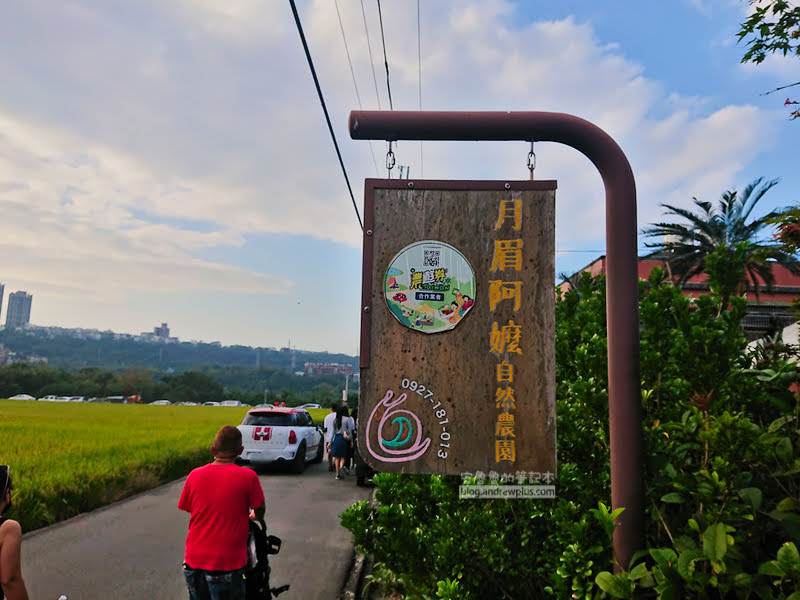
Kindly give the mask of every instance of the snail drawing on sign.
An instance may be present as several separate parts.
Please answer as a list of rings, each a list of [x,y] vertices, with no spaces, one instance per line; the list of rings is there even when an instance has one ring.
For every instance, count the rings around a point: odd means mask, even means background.
[[[422,439],[422,424],[417,415],[408,410],[395,408],[407,400],[407,394],[403,393],[393,401],[394,394],[393,390],[388,390],[383,398],[373,409],[367,422],[366,441],[368,451],[376,459],[385,462],[406,462],[415,460],[426,452],[431,442],[430,438]],[[393,439],[384,439],[384,429],[388,422],[396,426],[398,431]],[[379,447],[378,451],[372,447],[373,438],[377,439]],[[373,433],[375,425],[378,429]]]

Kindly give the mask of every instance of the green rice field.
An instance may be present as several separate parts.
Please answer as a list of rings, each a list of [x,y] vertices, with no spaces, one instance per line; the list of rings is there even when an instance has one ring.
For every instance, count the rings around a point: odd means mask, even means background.
[[[127,404],[62,403],[0,400],[0,464],[10,464],[15,489],[11,509],[5,514],[21,522],[24,531],[30,531],[99,507],[186,475],[191,469],[211,460],[209,448],[218,429],[225,424],[238,425],[249,407],[159,406]]]

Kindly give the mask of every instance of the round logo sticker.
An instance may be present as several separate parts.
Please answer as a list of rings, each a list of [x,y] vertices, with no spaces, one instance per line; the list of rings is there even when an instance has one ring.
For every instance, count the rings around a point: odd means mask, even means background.
[[[412,329],[426,333],[438,333],[452,329],[462,320],[473,306],[476,293],[475,275],[470,264],[458,250],[446,243],[433,240],[426,240],[409,245],[399,252],[390,263],[384,278],[384,293],[388,308],[401,324]]]

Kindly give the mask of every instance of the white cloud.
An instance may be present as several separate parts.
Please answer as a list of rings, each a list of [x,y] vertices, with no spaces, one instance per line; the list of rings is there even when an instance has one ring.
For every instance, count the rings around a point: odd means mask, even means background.
[[[4,265],[3,278],[37,281],[42,285],[83,293],[90,291],[103,295],[118,296],[136,288],[160,290],[221,289],[245,293],[283,293],[289,282],[232,266],[215,264],[193,258],[191,252],[210,247],[243,244],[243,237],[238,231],[219,226],[209,219],[206,232],[149,222],[135,215],[137,211],[148,206],[147,197],[169,198],[173,195],[165,189],[175,185],[147,172],[137,161],[102,146],[94,146],[64,133],[15,120],[0,113],[0,183],[4,189],[1,202],[3,218],[0,224],[0,254],[16,257]],[[222,197],[223,191],[212,188],[195,195]],[[180,185],[202,189],[203,182],[183,181]],[[188,209],[173,216],[183,218],[198,218]]]
[[[177,14],[187,23],[198,26],[207,34],[236,44],[257,44],[266,37],[277,36],[285,31],[284,25],[287,11],[285,3],[260,0],[226,0],[222,2],[214,0],[169,0]]]
[[[15,22],[23,34],[12,37],[0,23],[0,78],[9,90],[0,100],[0,252],[24,248],[26,257],[4,266],[2,276],[60,294],[83,294],[99,281],[115,283],[110,289],[174,290],[223,289],[236,293],[280,293],[290,283],[267,273],[205,259],[212,250],[241,248],[251,235],[302,235],[357,248],[362,239],[287,3],[254,0],[142,2],[85,0],[62,4],[35,2],[11,6],[6,23]],[[768,146],[773,117],[758,108],[675,94],[668,83],[651,79],[642,58],[630,59],[621,40],[600,39],[592,24],[573,17],[526,22],[520,5],[498,0],[466,3],[454,0],[422,4],[422,108],[429,110],[543,110],[574,114],[592,121],[616,139],[631,161],[638,184],[640,224],[660,217],[659,202],[689,204],[692,195],[718,194],[737,180],[743,167]],[[368,142],[349,140],[347,115],[357,104],[334,4],[328,0],[308,0],[298,7],[360,211],[364,177],[376,177]],[[537,144],[537,178],[558,179],[557,206],[558,246],[603,246],[605,213],[602,182],[594,167],[575,150],[552,144]],[[428,178],[526,179],[527,144],[466,143],[424,143],[424,175]],[[417,110],[419,103],[416,12],[404,3],[382,3],[394,109]],[[383,109],[388,104],[376,4],[365,7],[375,66],[370,63],[360,4],[338,3],[364,109],[377,109],[373,69]],[[418,142],[401,141],[396,148],[398,164],[411,166],[412,178],[423,174]],[[385,144],[373,143],[377,163],[382,167]],[[701,11],[709,4],[692,0]]]

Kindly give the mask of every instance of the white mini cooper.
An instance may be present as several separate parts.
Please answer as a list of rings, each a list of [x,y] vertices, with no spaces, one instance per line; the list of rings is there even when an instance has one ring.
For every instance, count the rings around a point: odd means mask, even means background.
[[[324,436],[320,427],[314,424],[312,417],[306,410],[300,408],[270,407],[252,409],[245,416],[238,428],[241,432],[244,449],[238,459],[239,464],[249,464],[255,467],[277,463],[287,463],[296,474],[304,471],[306,462],[321,463],[324,453]]]

